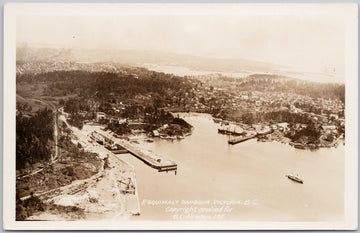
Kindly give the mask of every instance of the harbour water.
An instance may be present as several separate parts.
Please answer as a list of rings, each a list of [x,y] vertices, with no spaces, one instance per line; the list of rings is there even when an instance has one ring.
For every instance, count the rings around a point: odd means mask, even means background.
[[[153,143],[144,143],[143,146],[164,157],[175,161],[178,165],[177,176],[173,172],[165,173],[156,171],[131,155],[127,154],[120,155],[125,161],[129,162],[135,166],[140,202],[141,216],[133,216],[133,220],[210,220],[253,221],[334,221],[343,219],[344,188],[344,145],[334,148],[322,149],[315,151],[299,150],[287,145],[276,142],[258,142],[254,139],[235,145],[227,145],[228,136],[217,134],[218,124],[214,123],[208,115],[202,114],[184,114],[181,116],[195,128],[192,135],[177,141],[170,141],[155,139]],[[303,185],[286,178],[287,174],[299,174],[304,181]]]
[[[250,75],[255,74],[276,75],[280,75],[298,79],[319,82],[329,82],[344,83],[343,79],[344,75],[343,71],[335,73],[333,72],[325,72],[317,70],[308,70],[305,72],[301,72],[297,71],[307,69],[303,67],[294,68],[288,67],[284,67],[267,72],[261,72],[257,71],[245,70],[242,72],[228,72],[210,71],[196,70],[192,70],[186,67],[180,66],[161,65],[155,64],[148,64],[141,64],[145,67],[150,70],[172,74],[180,76],[196,76],[220,74],[227,77],[240,78],[248,77]]]

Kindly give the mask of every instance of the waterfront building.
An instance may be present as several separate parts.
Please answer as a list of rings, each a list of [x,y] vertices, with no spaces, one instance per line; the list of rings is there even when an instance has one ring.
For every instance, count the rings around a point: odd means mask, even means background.
[[[102,119],[105,119],[106,117],[105,113],[103,112],[97,112],[96,119],[98,121]]]

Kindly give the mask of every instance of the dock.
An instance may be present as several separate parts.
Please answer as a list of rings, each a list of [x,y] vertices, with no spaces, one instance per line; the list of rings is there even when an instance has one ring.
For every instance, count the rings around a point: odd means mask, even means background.
[[[138,149],[131,145],[130,143],[123,140],[117,140],[117,142],[131,154],[151,167],[161,172],[175,171],[175,174],[177,174],[177,164],[174,162],[169,160],[159,159],[161,158],[156,159],[154,158],[158,157],[157,155],[153,154],[150,152],[145,152]]]
[[[233,137],[228,140],[228,143],[232,145],[243,142],[256,137],[262,137],[273,132],[273,130],[268,129],[270,130],[265,130],[245,136]]]
[[[111,135],[104,135],[107,133],[103,133],[95,132],[98,134],[103,137],[107,140],[119,144],[122,148],[119,150],[114,150],[113,153],[118,154],[123,154],[124,152],[132,154],[134,156],[149,166],[159,171],[160,172],[164,172],[175,171],[175,176],[177,173],[177,164],[173,161],[162,158],[154,153],[149,151],[144,151],[134,146],[129,142],[123,139],[116,138]]]
[[[239,133],[241,132],[237,132],[225,129],[218,129],[218,132],[219,134],[232,135],[238,136],[243,135],[243,132]]]
[[[243,142],[256,137],[256,133],[255,135],[245,136],[235,137],[228,140],[228,143],[232,145],[242,142]]]
[[[129,153],[127,150],[123,149],[121,150],[110,150],[112,153],[117,154],[125,154]]]

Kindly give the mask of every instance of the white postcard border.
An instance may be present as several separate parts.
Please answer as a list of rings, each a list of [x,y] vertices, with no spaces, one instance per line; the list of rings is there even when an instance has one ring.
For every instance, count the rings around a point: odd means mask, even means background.
[[[358,77],[358,13],[357,4],[228,4],[101,4],[53,4],[45,3],[31,4],[16,3],[12,4],[6,4],[4,12],[4,82],[3,91],[4,97],[3,128],[4,132],[3,147],[3,227],[7,230],[119,230],[217,230],[262,229],[275,230],[296,229],[300,230],[313,229],[333,230],[338,229],[357,229],[358,199]],[[116,221],[15,221],[15,129],[16,84],[15,80],[16,68],[16,17],[20,15],[41,14],[60,14],[69,15],[74,14],[78,15],[85,14],[113,14],[119,11],[140,14],[166,14],[170,12],[174,14],[192,14],[196,13],[203,14],[237,14],[241,11],[259,14],[306,14],[321,14],[323,7],[327,9],[326,13],[343,14],[347,15],[346,78],[346,132],[345,165],[345,210],[344,221],[338,222],[242,222],[224,221],[220,222],[174,221],[153,221],[126,221],[122,222]]]

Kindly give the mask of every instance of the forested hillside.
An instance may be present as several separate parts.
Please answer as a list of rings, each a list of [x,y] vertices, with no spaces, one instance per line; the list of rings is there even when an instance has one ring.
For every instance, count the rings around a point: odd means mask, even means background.
[[[49,159],[51,155],[51,148],[49,144],[53,139],[53,114],[51,110],[46,108],[41,110],[38,110],[34,116],[23,116],[21,113],[17,115],[16,120],[16,170],[24,169],[27,164],[33,164],[37,162],[44,161]]]
[[[17,83],[27,83],[31,84],[38,83],[44,83],[48,84],[44,92],[45,95],[54,96],[52,95],[64,96],[70,94],[78,94],[79,96],[90,97],[106,98],[111,94],[125,98],[131,98],[138,94],[156,93],[164,97],[168,96],[179,95],[181,91],[190,89],[190,84],[186,82],[186,80],[163,73],[159,73],[140,68],[136,68],[128,72],[119,73],[101,72],[79,71],[59,71],[37,74],[19,74],[17,77]]]

